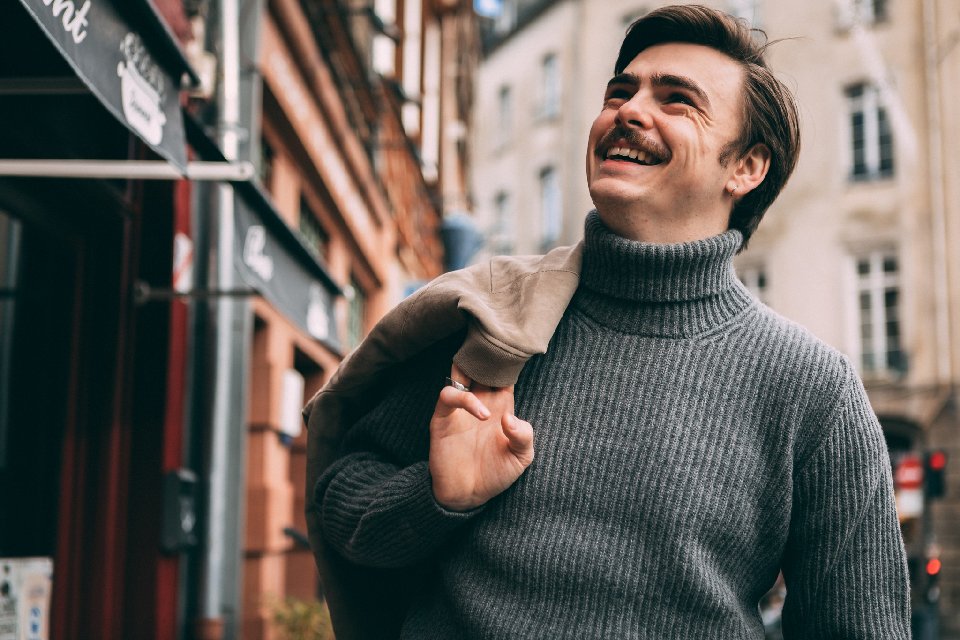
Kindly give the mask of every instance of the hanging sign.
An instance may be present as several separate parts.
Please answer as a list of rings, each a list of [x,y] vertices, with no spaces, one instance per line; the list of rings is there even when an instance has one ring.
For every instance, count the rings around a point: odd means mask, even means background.
[[[340,349],[340,341],[335,328],[333,310],[335,291],[303,265],[303,261],[293,255],[288,244],[291,240],[280,237],[267,219],[248,203],[246,198],[237,196],[235,213],[236,263],[242,278],[293,323],[309,335],[335,349]]]
[[[161,156],[185,173],[187,160],[183,125],[179,99],[180,79],[157,62],[148,45],[139,32],[128,24],[109,0],[20,0],[85,85],[115,117]]]
[[[894,471],[895,497],[898,516],[901,521],[912,518],[916,518],[922,515],[924,506],[923,485],[924,471],[922,462],[917,455],[907,455],[900,460]]]

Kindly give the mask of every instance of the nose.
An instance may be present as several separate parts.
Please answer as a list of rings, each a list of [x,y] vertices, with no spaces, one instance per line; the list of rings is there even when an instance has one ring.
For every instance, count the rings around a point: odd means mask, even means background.
[[[633,126],[645,130],[653,127],[652,105],[650,97],[643,91],[637,91],[631,98],[623,103],[618,110],[616,118],[619,124],[623,126]]]

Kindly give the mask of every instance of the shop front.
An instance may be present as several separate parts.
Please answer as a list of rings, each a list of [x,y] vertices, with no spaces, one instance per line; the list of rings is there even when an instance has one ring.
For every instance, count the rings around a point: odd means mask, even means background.
[[[118,638],[140,619],[157,624],[157,598],[164,568],[154,545],[145,545],[145,528],[156,521],[137,512],[135,494],[150,490],[164,452],[165,434],[177,421],[166,401],[171,339],[177,327],[172,313],[157,318],[136,312],[133,283],[170,268],[170,251],[177,210],[186,215],[184,184],[11,175],[31,161],[77,166],[87,163],[155,162],[179,172],[187,167],[179,100],[180,80],[188,67],[173,54],[175,45],[157,36],[160,18],[145,5],[124,14],[104,3],[48,3],[26,0],[7,7],[0,35],[0,120],[0,157],[12,165],[0,170],[0,336],[0,482],[9,489],[0,496],[0,557],[11,572],[25,566],[46,574],[51,596],[43,611],[16,624],[37,624],[43,638]],[[126,588],[131,580],[144,577],[145,598]],[[22,590],[12,608],[22,608],[26,592]]]
[[[196,395],[219,393],[201,379],[206,351],[198,348],[198,308],[221,300],[262,302],[329,349],[340,349],[332,310],[339,288],[277,215],[265,193],[251,182],[251,165],[228,161],[199,125],[185,121],[182,89],[197,80],[163,16],[149,0],[18,0],[6,8],[0,30],[0,348],[0,484],[0,559],[6,591],[0,591],[0,630],[34,628],[38,638],[170,638],[193,636],[204,613],[197,604],[207,572],[205,534],[213,519],[208,517],[211,429],[193,408],[217,404],[212,396],[196,403]],[[196,228],[212,207],[203,193],[237,201],[230,231],[237,281],[227,290],[203,274],[208,254]],[[22,618],[27,584],[44,584],[50,597]],[[205,332],[218,332],[215,313],[209,313]]]

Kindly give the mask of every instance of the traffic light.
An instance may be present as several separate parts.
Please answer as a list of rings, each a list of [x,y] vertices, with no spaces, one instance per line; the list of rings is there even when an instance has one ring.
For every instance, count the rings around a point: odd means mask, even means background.
[[[924,478],[925,490],[927,498],[938,498],[944,496],[946,489],[946,481],[945,472],[947,460],[946,453],[941,450],[934,450],[927,453],[925,460]]]
[[[929,603],[933,604],[939,600],[940,594],[939,578],[942,567],[941,559],[935,556],[928,559],[925,568],[927,576],[927,581],[926,598]]]

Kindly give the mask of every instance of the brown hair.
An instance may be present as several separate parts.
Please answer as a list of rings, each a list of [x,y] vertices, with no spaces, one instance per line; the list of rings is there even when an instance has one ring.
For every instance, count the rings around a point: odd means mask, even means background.
[[[725,54],[742,65],[744,72],[744,121],[739,137],[724,148],[719,160],[724,165],[733,154],[740,158],[755,145],[761,143],[768,147],[771,154],[769,170],[764,180],[736,204],[731,214],[729,226],[740,230],[744,236],[744,247],[766,211],[779,194],[795,167],[800,149],[799,117],[794,97],[786,86],[775,77],[764,59],[765,50],[771,45],[763,31],[750,28],[746,22],[714,9],[698,5],[660,7],[638,19],[629,28],[620,49],[614,72],[619,73],[642,51],[654,45],[668,43],[687,43],[707,46]],[[762,38],[762,43],[754,39],[754,33]]]

